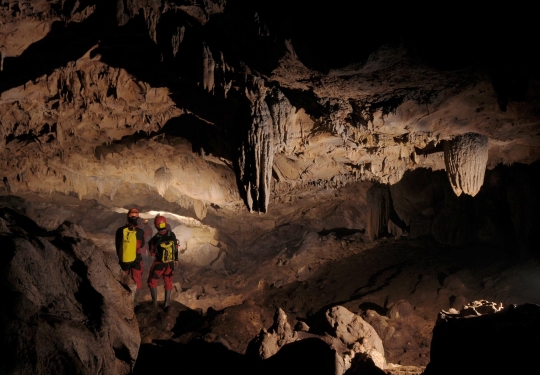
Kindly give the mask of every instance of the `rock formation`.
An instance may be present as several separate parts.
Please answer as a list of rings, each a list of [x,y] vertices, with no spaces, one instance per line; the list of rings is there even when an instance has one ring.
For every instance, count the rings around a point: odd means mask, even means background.
[[[56,192],[91,199],[105,195],[113,199],[129,184],[140,194],[150,191],[186,208],[196,205],[235,204],[241,196],[248,211],[267,212],[273,201],[311,186],[338,188],[349,183],[368,180],[386,184],[397,183],[406,171],[421,168],[446,169],[456,193],[476,194],[481,185],[484,168],[503,163],[530,163],[538,158],[538,117],[534,104],[539,94],[532,74],[522,79],[488,60],[474,68],[442,69],[415,49],[419,41],[411,37],[381,39],[375,47],[357,52],[363,59],[322,57],[318,63],[300,42],[311,43],[283,26],[265,1],[250,5],[242,1],[148,2],[30,2],[4,1],[0,39],[3,63],[0,108],[4,187],[7,192]],[[189,170],[189,165],[205,164],[213,168],[225,167],[233,176],[233,185],[224,174],[210,178],[217,194],[201,195],[195,187],[185,185],[164,195],[162,186],[157,186],[151,175],[161,168]],[[166,155],[133,159],[134,146],[140,156],[167,152],[162,139],[185,137],[197,154],[165,163]],[[205,173],[192,171],[178,179],[204,178]],[[350,26],[333,24],[328,37]],[[47,62],[37,66],[29,62],[46,54]],[[145,151],[138,148],[140,142],[150,142]],[[74,48],[63,47],[81,40]],[[444,157],[438,145],[445,144]],[[317,17],[332,17],[317,12]]]
[[[370,188],[367,193],[368,211],[368,220],[367,231],[369,238],[373,240],[379,237],[383,233],[387,232],[387,228],[390,214],[391,206],[390,193],[387,186],[377,186],[377,185]]]
[[[540,93],[534,12],[522,7],[493,7],[477,12],[454,7],[442,13],[422,7],[365,3],[358,14],[355,1],[321,4],[305,0],[48,0],[0,0],[0,207],[11,207],[52,233],[66,221],[78,225],[101,251],[115,258],[113,234],[124,223],[127,210],[135,206],[147,220],[162,212],[181,242],[180,264],[174,279],[173,312],[197,315],[195,320],[216,323],[212,332],[183,335],[173,316],[140,314],[153,329],[144,332],[145,347],[140,350],[151,358],[160,348],[174,353],[193,343],[228,362],[241,364],[247,342],[272,324],[267,316],[280,309],[291,319],[304,323],[296,333],[303,339],[289,342],[263,361],[269,371],[309,372],[303,365],[312,350],[321,355],[311,367],[354,372],[364,365],[377,373],[402,365],[426,366],[430,353],[425,341],[439,311],[459,308],[472,300],[495,300],[504,304],[540,303],[530,287],[540,254],[539,221]],[[341,306],[373,326],[384,345],[387,368],[381,371],[357,343],[345,344],[328,332],[310,332],[311,318],[336,306]],[[298,367],[279,368],[282,361],[304,353]],[[203,361],[190,346],[182,359]],[[145,287],[140,296],[143,309],[150,296]],[[244,333],[227,331],[227,326],[246,328]],[[159,323],[169,330],[159,335]],[[358,349],[353,359],[350,344]]]
[[[444,156],[448,177],[455,193],[459,196],[462,192],[469,195],[474,196],[478,193],[483,183],[488,157],[488,138],[479,134],[473,133],[466,133],[466,134],[458,136],[444,143]]]
[[[335,354],[335,374],[344,374],[350,369],[354,360],[358,364],[360,357],[362,362],[369,361],[382,370],[386,368],[386,361],[384,355],[384,350],[382,342],[375,330],[359,316],[351,312],[342,306],[336,306],[325,312],[325,321],[313,332],[305,323],[297,325],[302,329],[298,331],[293,330],[287,320],[287,316],[282,309],[278,309],[275,314],[273,326],[268,330],[264,329],[249,343],[246,354],[261,360],[267,360],[275,356],[279,359],[279,352],[283,349],[290,348],[301,345],[300,341],[305,340],[309,341],[320,340],[325,343]],[[313,333],[322,330],[325,334]],[[271,362],[276,359],[266,361]],[[264,362],[260,363],[264,366]]]
[[[269,358],[277,353],[283,346],[293,342],[298,339],[287,320],[287,316],[280,307],[276,312],[274,319],[274,325],[269,330],[263,329],[259,334],[250,344],[248,347],[247,352],[251,355],[263,360]]]
[[[140,339],[138,324],[133,311],[133,283],[120,269],[116,260],[104,253],[85,237],[84,231],[78,226],[67,222],[54,231],[48,232],[23,215],[7,208],[1,208],[0,213],[0,237],[2,244],[2,270],[1,274],[2,296],[2,339],[4,351],[1,363],[2,372],[9,374],[97,373],[110,374],[130,374],[134,367],[138,354]]]
[[[531,360],[540,348],[540,329],[539,322],[540,306],[535,304],[512,305],[501,308],[487,301],[477,301],[459,311],[448,312],[442,311],[439,315],[433,334],[431,350],[431,360],[424,373],[425,375],[436,374],[452,374],[458,371],[468,374],[474,374],[480,372],[491,372],[495,373],[510,372],[526,373],[535,371],[535,363]]]
[[[345,308],[341,306],[336,306],[327,311],[326,316],[328,324],[330,328],[330,333],[344,344],[351,352],[344,358],[345,370],[347,370],[350,366],[349,362],[358,354],[363,354],[372,360],[375,365],[384,371],[386,367],[383,344],[373,327],[359,316],[349,311]]]

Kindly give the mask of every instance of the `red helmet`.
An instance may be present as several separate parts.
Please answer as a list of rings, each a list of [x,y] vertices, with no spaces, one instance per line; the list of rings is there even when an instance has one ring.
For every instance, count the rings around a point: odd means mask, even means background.
[[[139,211],[135,208],[133,208],[128,211],[127,216],[128,219],[132,217],[136,217],[139,218]]]
[[[127,216],[128,224],[132,226],[136,226],[138,224],[139,212],[136,208],[133,208],[128,211]]]
[[[167,224],[166,222],[166,218],[163,216],[159,215],[157,216],[156,216],[154,220],[154,224],[156,228],[159,231],[165,229]]]

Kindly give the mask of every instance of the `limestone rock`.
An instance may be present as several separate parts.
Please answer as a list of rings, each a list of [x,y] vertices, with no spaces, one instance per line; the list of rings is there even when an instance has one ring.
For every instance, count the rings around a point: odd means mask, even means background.
[[[326,312],[326,317],[330,333],[346,345],[352,349],[355,354],[363,353],[372,359],[376,366],[385,370],[386,364],[384,353],[384,349],[382,341],[372,326],[359,316],[342,306],[334,306]]]
[[[465,374],[492,373],[534,373],[538,370],[536,363],[531,359],[535,357],[540,349],[540,305],[533,304],[511,305],[497,311],[500,304],[484,301],[476,305],[489,307],[492,312],[479,315],[469,315],[463,311],[452,314],[440,313],[433,334],[430,357],[430,361],[425,370],[424,375],[440,374],[444,375],[458,372]],[[493,310],[494,305],[498,307]]]
[[[293,342],[298,339],[296,333],[292,330],[290,325],[287,320],[287,314],[279,307],[274,316],[274,323],[269,330],[263,329],[250,343],[248,350],[249,355],[262,359],[268,359],[274,355],[285,345]]]
[[[467,133],[456,137],[449,141],[444,142],[444,157],[449,180],[454,191],[458,196],[464,193],[473,196],[475,196],[483,185],[486,167],[488,159],[488,137],[475,133]]]
[[[451,309],[450,311],[441,311],[440,315],[439,320],[446,319],[446,316],[458,317],[477,316],[494,313],[502,310],[503,308],[502,303],[497,303],[484,300],[477,300],[479,301],[474,301],[463,306],[459,311],[455,309]]]
[[[252,103],[251,112],[252,121],[248,130],[246,139],[243,143],[239,159],[240,173],[240,179],[243,183],[244,192],[247,204],[250,211],[254,210],[262,212],[266,212],[270,197],[272,173],[272,169],[274,154],[274,125],[267,104],[264,100],[266,93],[262,79],[255,79],[248,95]]]
[[[405,319],[414,314],[414,310],[413,308],[408,301],[404,300],[399,300],[394,303],[390,308],[387,314],[390,319]]]
[[[1,335],[6,351],[2,357],[2,369],[7,373],[27,374],[66,373],[93,374],[98,373],[114,375],[131,373],[138,355],[140,340],[137,321],[133,309],[133,282],[120,269],[117,262],[87,239],[79,226],[66,222],[55,231],[47,232],[23,215],[4,207],[0,212],[2,222],[8,223],[11,231],[0,233],[0,241],[2,245],[1,291],[2,307],[0,311],[3,323]]]

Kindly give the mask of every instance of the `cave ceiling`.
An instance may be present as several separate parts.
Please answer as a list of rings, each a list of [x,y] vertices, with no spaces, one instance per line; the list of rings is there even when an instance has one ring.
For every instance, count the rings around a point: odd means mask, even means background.
[[[482,186],[485,171],[498,165],[531,164],[540,158],[540,85],[531,24],[527,20],[528,10],[509,11],[449,9],[442,14],[414,7],[387,9],[382,5],[368,4],[354,12],[350,2],[340,1],[315,6],[308,1],[144,0],[25,1],[2,0],[0,6],[0,166],[2,195],[33,195],[47,199],[63,196],[81,200],[95,200],[108,207],[164,207],[170,204],[203,219],[209,210],[268,213],[297,196],[336,189],[362,180],[395,185],[406,172],[420,168],[446,172],[455,194],[475,195]]]

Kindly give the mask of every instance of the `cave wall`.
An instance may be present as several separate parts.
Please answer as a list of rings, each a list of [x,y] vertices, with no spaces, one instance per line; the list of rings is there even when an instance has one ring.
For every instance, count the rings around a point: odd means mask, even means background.
[[[506,247],[513,258],[518,259],[533,254],[538,257],[538,241],[533,234],[533,229],[540,224],[537,212],[539,208],[538,197],[540,182],[538,178],[539,164],[535,163],[531,165],[498,166],[485,172],[485,179],[480,190],[474,197],[467,194],[456,196],[447,182],[447,177],[444,172],[434,172],[427,170],[418,170],[406,173],[400,182],[390,186],[393,204],[398,216],[408,225],[412,236],[432,235],[439,243],[459,246],[469,243],[481,243]]]
[[[359,33],[345,3],[324,10],[300,0],[293,5],[282,2],[231,0],[35,1],[6,0],[1,3],[0,68],[0,194],[35,201],[35,213],[43,212],[47,200],[63,205],[94,203],[112,211],[133,207],[174,212],[220,227],[219,233],[233,249],[251,245],[258,231],[269,231],[312,210],[305,197],[312,193],[322,202],[339,197],[347,186],[382,185],[392,192],[382,203],[381,196],[347,196],[358,218],[338,220],[335,213],[326,225],[313,219],[311,225],[321,232],[342,224],[348,230],[366,230],[373,240],[383,234],[433,235],[442,243],[455,244],[512,237],[525,253],[534,241],[534,175],[516,173],[514,187],[495,188],[493,171],[516,165],[516,172],[540,159],[539,77],[530,50],[522,50],[520,63],[508,58],[508,51],[527,44],[517,28],[501,38],[509,43],[499,45],[482,38],[477,49],[470,46],[475,33],[459,42],[434,31],[430,54],[424,38],[401,22],[418,17],[414,11],[385,16],[396,21],[382,32],[379,27]],[[43,225],[54,227],[59,221],[42,217]],[[58,217],[75,216],[61,208]],[[371,15],[381,10],[377,4],[371,4]],[[340,199],[330,200],[347,211]],[[363,22],[377,25],[372,16]],[[88,225],[101,231],[100,227],[87,220]],[[464,16],[464,28],[472,21]],[[319,24],[333,25],[321,31]],[[482,209],[495,214],[482,216]]]
[[[268,1],[146,1],[24,2],[15,0],[2,2],[0,113],[0,151],[4,155],[1,167],[5,193],[31,192],[72,194],[89,199],[106,195],[112,200],[125,185],[141,194],[158,194],[183,207],[197,207],[200,214],[211,204],[235,206],[240,198],[248,211],[267,212],[274,195],[293,194],[317,183],[332,188],[361,180],[395,184],[408,171],[418,168],[447,169],[456,194],[463,190],[473,195],[480,188],[484,162],[489,169],[501,163],[529,163],[538,159],[538,115],[535,109],[540,90],[532,65],[524,62],[525,77],[517,74],[505,55],[503,47],[487,43],[467,61],[468,41],[462,40],[464,52],[454,48],[455,56],[429,56],[414,33],[399,34],[400,16],[392,28],[368,38],[352,53],[346,38],[357,35],[346,21],[338,22],[341,7],[325,12],[297,3],[288,14],[279,14]],[[462,154],[458,140],[472,133],[482,140],[482,159],[475,168],[469,167],[481,154]],[[198,178],[207,174],[206,191],[176,181]],[[313,28],[317,19],[334,25],[321,35]],[[173,138],[184,138],[192,148],[179,150],[177,141],[165,146]],[[446,146],[445,157],[430,150]],[[297,24],[283,21],[293,16]],[[476,181],[472,189],[465,181]],[[451,41],[441,37],[441,45]],[[163,176],[156,171],[171,171]],[[134,159],[133,152],[144,157]]]

